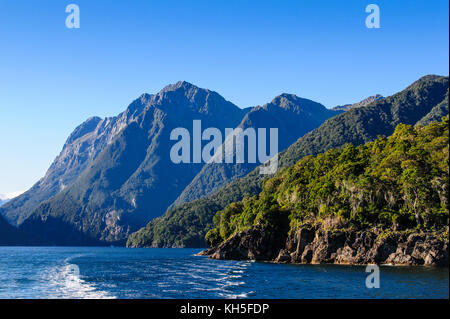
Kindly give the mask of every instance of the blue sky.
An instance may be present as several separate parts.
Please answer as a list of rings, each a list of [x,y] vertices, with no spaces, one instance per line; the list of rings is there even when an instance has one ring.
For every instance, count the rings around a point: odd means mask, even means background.
[[[291,93],[320,102],[329,107],[358,101],[376,93],[387,95],[397,92],[425,74],[449,75],[448,1],[381,1],[375,0],[359,1],[298,0],[294,1],[198,0],[123,1],[89,0],[55,1],[45,0],[0,0],[0,194],[25,190],[40,178],[61,149],[66,138],[75,127],[90,116],[112,116],[122,112],[132,100],[144,92],[155,93],[167,84],[183,80],[214,90],[241,107],[264,104],[280,93]],[[376,3],[381,9],[381,29],[367,29],[365,6]],[[80,6],[81,29],[67,29],[65,8],[70,2]]]

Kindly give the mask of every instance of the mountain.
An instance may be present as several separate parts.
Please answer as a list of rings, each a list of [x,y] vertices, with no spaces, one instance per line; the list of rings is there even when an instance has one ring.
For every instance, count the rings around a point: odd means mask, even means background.
[[[358,108],[353,108],[326,121],[318,128],[308,133],[293,144],[279,156],[279,163],[282,168],[294,165],[297,161],[306,156],[322,153],[330,149],[342,147],[347,143],[351,143],[356,146],[375,140],[379,134],[387,136],[392,134],[396,126],[401,123],[413,125],[431,116],[437,110],[448,109],[448,96],[449,86],[448,77],[430,75],[421,78],[402,91],[391,96]],[[204,239],[205,233],[213,227],[213,217],[217,211],[221,210],[231,203],[240,201],[245,197],[256,195],[261,192],[261,184],[264,179],[257,169],[247,175],[228,184],[210,196],[177,206],[169,210],[161,217],[152,221],[148,225],[129,237],[127,246],[134,247],[201,247],[206,245]]]
[[[289,168],[278,173],[275,177],[265,181],[260,194],[229,205],[214,217],[215,227],[205,236],[213,248],[203,253],[218,259],[242,259],[263,260],[287,263],[388,264],[417,265],[437,265],[448,266],[449,197],[449,119],[448,115],[440,122],[434,122],[426,126],[398,125],[390,138],[380,137],[374,141],[356,147],[348,143],[344,148],[333,149],[319,155],[305,157]]]
[[[319,126],[327,119],[337,114],[341,113],[341,111],[333,111],[318,103],[289,94],[282,94],[263,106],[258,106],[251,109],[242,120],[238,127],[245,131],[248,128],[264,128],[269,132],[270,128],[278,128],[278,151],[284,150],[300,137]],[[239,164],[211,163],[204,166],[202,169],[171,206],[175,206],[209,195],[215,192],[223,186],[236,179],[246,175],[260,164],[249,164],[251,163]]]
[[[108,135],[109,138],[95,156],[88,156],[84,164],[85,168],[74,181],[48,200],[43,202],[27,216],[18,219],[19,229],[37,236],[55,245],[96,245],[124,243],[129,233],[137,229],[152,219],[161,215],[201,169],[204,164],[172,163],[170,156],[170,148],[176,142],[169,139],[173,128],[192,128],[193,120],[200,120],[203,127],[216,127],[222,131],[228,127],[237,127],[245,112],[213,91],[199,88],[187,82],[179,82],[165,88],[155,95],[144,95],[130,105],[126,112],[116,121],[115,130]],[[91,141],[93,146],[97,146],[96,131],[101,121],[94,119],[92,124],[87,124],[76,130],[66,145],[71,145],[82,136],[83,140]],[[84,152],[91,144],[80,142],[77,146]],[[89,139],[91,132],[95,134]],[[82,167],[74,165],[78,170]]]
[[[352,104],[348,104],[340,106],[335,106],[337,107],[332,108],[332,110],[341,111],[347,111],[353,108],[357,108],[365,106],[373,102],[380,100],[384,98],[382,95],[377,94],[372,96],[371,96],[357,103]]]
[[[41,179],[27,191],[0,208],[0,212],[12,225],[19,225],[43,202],[49,199],[63,190],[72,184],[86,168],[90,166],[100,153],[109,145],[119,132],[138,117],[144,109],[146,101],[149,99],[150,95],[142,95],[141,97],[132,102],[124,112],[115,117],[111,117],[103,119],[96,117],[91,117],[75,129],[68,138],[61,152],[53,162],[43,178]]]
[[[326,109],[323,105],[288,94],[282,94],[267,105],[241,109],[226,101],[217,93],[196,87],[186,81],[165,87],[158,95],[144,94],[129,105],[126,111],[115,117],[103,119],[94,116],[75,129],[66,142],[61,153],[55,160],[44,177],[23,195],[0,209],[0,213],[11,223],[30,233],[41,235],[41,239],[54,244],[70,245],[78,243],[87,245],[113,243],[119,243],[133,230],[144,225],[150,220],[161,215],[186,187],[192,190],[196,181],[207,181],[202,187],[207,193],[210,184],[213,190],[226,183],[251,171],[258,164],[210,164],[209,168],[199,173],[204,164],[164,165],[165,160],[170,163],[169,155],[169,132],[176,127],[192,127],[192,120],[201,119],[203,127],[219,127],[222,131],[225,127],[246,129],[251,127],[264,128],[278,127],[280,132],[279,147],[285,148],[302,135],[321,124],[324,120],[340,112]],[[134,167],[130,168],[121,161],[134,162]],[[213,166],[216,174],[208,174]],[[147,131],[154,135],[145,136]],[[65,240],[64,233],[68,234]]]

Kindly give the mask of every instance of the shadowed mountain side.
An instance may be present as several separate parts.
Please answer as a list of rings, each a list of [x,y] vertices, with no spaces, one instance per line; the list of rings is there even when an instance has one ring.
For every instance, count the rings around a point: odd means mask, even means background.
[[[43,245],[46,243],[35,238],[21,231],[7,223],[1,215],[0,217],[0,246],[4,246],[27,245],[39,244]]]
[[[268,135],[270,128],[278,128],[278,151],[284,150],[300,137],[321,125],[325,120],[342,112],[330,110],[326,108],[321,104],[289,94],[283,94],[273,99],[270,103],[256,107],[247,113],[238,127],[244,130],[248,128],[253,128],[257,131],[258,128],[265,128]],[[210,163],[205,165],[200,172],[186,188],[178,198],[171,207],[209,195],[230,182],[247,174],[260,164],[243,163],[243,164]]]

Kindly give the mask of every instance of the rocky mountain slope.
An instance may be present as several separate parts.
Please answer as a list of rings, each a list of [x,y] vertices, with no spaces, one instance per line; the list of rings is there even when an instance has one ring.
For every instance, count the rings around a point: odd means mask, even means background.
[[[347,111],[353,108],[356,108],[365,106],[373,102],[380,100],[384,98],[382,95],[377,94],[372,96],[371,96],[357,103],[352,104],[348,104],[340,106],[335,106],[337,107],[332,108],[332,110],[343,111]]]
[[[145,106],[145,102],[150,96],[144,95],[131,103],[126,110],[118,116],[102,119],[98,117],[93,117],[88,119],[74,130],[67,140],[61,152],[50,166],[44,177],[39,180],[32,188],[0,208],[0,212],[12,225],[19,225],[36,209],[38,205],[54,196],[72,184],[79,176],[97,157],[112,141],[119,132],[140,115]]]
[[[41,236],[45,240],[58,245],[88,245],[114,243],[119,244],[125,241],[129,233],[156,217],[160,216],[199,171],[204,164],[173,163],[170,158],[170,150],[175,141],[170,140],[171,131],[176,127],[192,128],[193,120],[201,120],[204,127],[215,127],[223,130],[227,127],[234,127],[240,123],[244,111],[224,99],[215,92],[199,88],[187,82],[178,82],[177,84],[168,86],[155,95],[144,95],[134,102],[122,116],[122,121],[117,120],[117,134],[107,136],[112,139],[105,142],[104,149],[94,156],[86,156],[88,163],[86,168],[71,185],[67,186],[53,197],[41,204],[27,216],[19,220],[19,228],[24,231]],[[101,122],[97,119],[93,119],[91,124],[86,124],[78,129],[68,141],[68,145],[73,145],[73,141],[79,141],[76,145],[82,150],[85,155],[91,145],[90,140],[95,145],[99,144],[95,138],[90,139],[89,131],[97,136],[97,128]],[[55,167],[62,163],[60,159],[56,161]],[[85,139],[90,141],[83,145]],[[73,161],[80,161],[77,157]]]

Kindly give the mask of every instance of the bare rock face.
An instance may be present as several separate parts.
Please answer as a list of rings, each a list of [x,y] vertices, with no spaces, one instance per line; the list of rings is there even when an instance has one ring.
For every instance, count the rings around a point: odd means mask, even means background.
[[[264,260],[282,263],[317,264],[370,264],[419,265],[448,266],[448,241],[444,241],[429,234],[415,233],[408,236],[395,233],[387,235],[375,229],[360,231],[349,229],[329,229],[319,224],[305,224],[300,227],[291,229],[284,242],[279,239],[276,232],[269,232],[256,228],[237,234],[217,247],[204,251],[202,255],[208,255],[212,258],[219,259],[235,259]]]
[[[279,250],[279,248],[285,240],[282,235],[283,233],[276,230],[262,227],[256,227],[238,234],[234,236],[227,241],[221,244],[212,252],[211,257],[215,259],[252,260],[271,260],[275,258]]]
[[[448,265],[448,243],[443,242],[431,236],[423,234],[418,235],[414,234],[408,236],[407,241],[399,244],[394,252],[390,254],[386,261],[387,263],[398,264],[408,264],[431,265],[441,265],[443,266]]]

